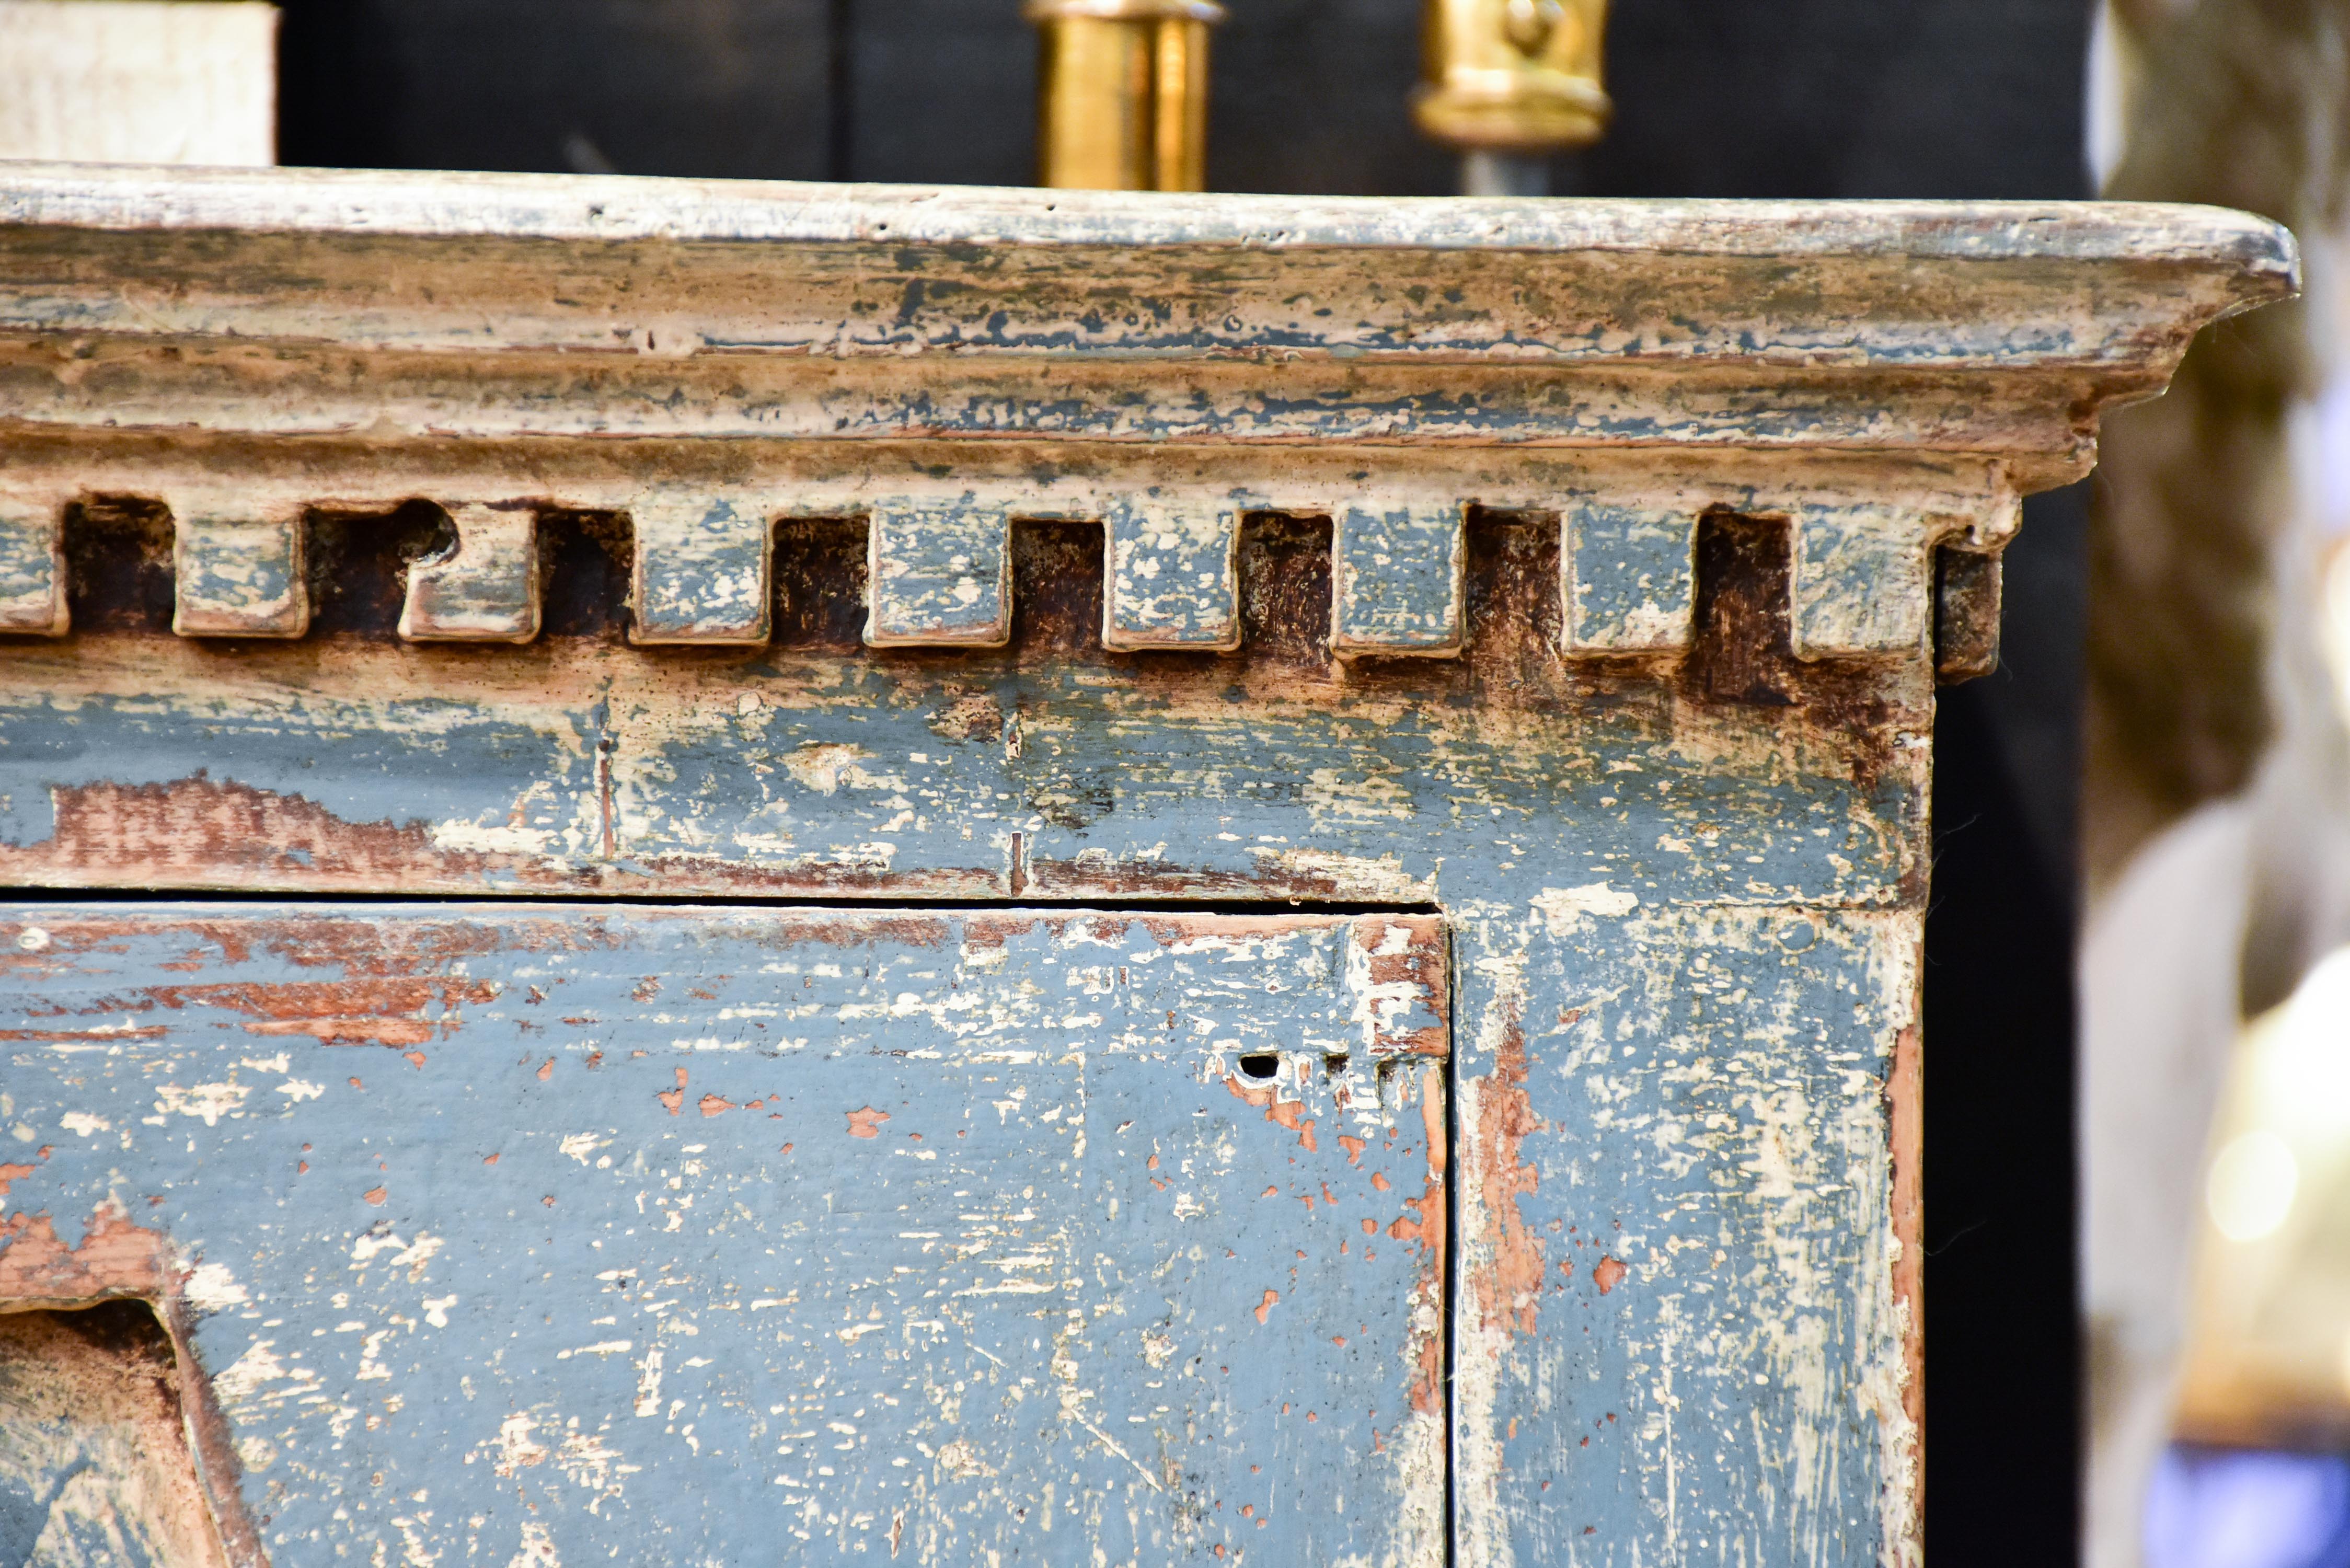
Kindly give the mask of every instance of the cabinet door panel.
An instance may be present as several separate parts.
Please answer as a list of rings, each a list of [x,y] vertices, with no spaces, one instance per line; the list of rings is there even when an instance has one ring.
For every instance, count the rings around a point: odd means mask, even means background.
[[[1580,910],[1558,920],[1463,922],[1458,1125],[1462,1182],[1457,1266],[1457,1490],[1461,1568],[1639,1568],[1698,1562],[1756,1568],[1876,1568],[1913,1563],[1918,1403],[1912,1318],[1920,1258],[1917,1228],[1918,923],[1912,911],[1732,907]]]
[[[1443,1557],[1444,937],[1430,918],[507,907],[46,906],[0,919],[0,1087],[6,1094],[0,1309],[150,1296],[179,1339],[206,1480],[234,1555],[494,1563],[734,1563],[860,1552],[930,1562],[1435,1563]]]

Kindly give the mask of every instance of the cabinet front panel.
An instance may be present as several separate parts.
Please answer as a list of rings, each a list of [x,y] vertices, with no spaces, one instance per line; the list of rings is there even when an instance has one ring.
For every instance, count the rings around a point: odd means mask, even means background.
[[[738,1563],[857,1552],[927,1562],[1436,1563],[1444,1555],[1444,1075],[1449,1009],[1443,931],[1429,918],[505,906],[26,905],[0,922],[2,1311],[151,1299],[178,1343],[199,1465],[233,1559],[518,1563]],[[44,1495],[43,1448],[0,1443],[1,1481]]]

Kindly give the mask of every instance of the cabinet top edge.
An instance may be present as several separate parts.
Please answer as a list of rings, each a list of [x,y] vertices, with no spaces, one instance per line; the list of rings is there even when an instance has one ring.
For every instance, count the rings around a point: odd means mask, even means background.
[[[1087,192],[1012,188],[697,180],[632,176],[302,169],[244,169],[26,162],[0,167],[0,225],[93,229],[706,243],[962,244],[1057,247],[1656,253],[1742,258],[1908,258],[1958,261],[2167,262],[2242,274],[2251,303],[2298,286],[2296,242],[2283,226],[2249,213],[2206,206],[2135,202],[1395,198]]]

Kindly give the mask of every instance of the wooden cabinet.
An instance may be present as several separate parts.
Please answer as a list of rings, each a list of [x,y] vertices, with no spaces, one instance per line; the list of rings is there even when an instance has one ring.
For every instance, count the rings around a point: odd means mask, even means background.
[[[1917,1560],[1918,957],[1933,684],[1996,662],[1998,565],[2022,493],[2085,471],[2100,405],[2154,392],[2199,325],[2292,286],[2291,239],[2258,220],[2198,209],[1315,202],[524,178],[15,169],[0,190],[0,1306],[23,1314],[0,1352],[0,1530],[170,1560],[202,1535],[230,1563],[644,1563],[902,1557],[943,1563],[1898,1564]],[[137,1396],[57,1405],[101,1366]]]

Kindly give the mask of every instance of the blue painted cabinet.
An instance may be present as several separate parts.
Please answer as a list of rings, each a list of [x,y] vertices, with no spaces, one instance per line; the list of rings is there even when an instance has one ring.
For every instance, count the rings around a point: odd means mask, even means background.
[[[2000,566],[2024,494],[2087,472],[2100,406],[2156,393],[2199,326],[2294,286],[2291,236],[2249,216],[2180,207],[1340,201],[749,185],[623,179],[14,167],[0,176],[0,1562],[527,1568],[793,1562],[1401,1568],[1916,1568],[1920,1467],[1918,978],[1935,685],[1996,666]]]

